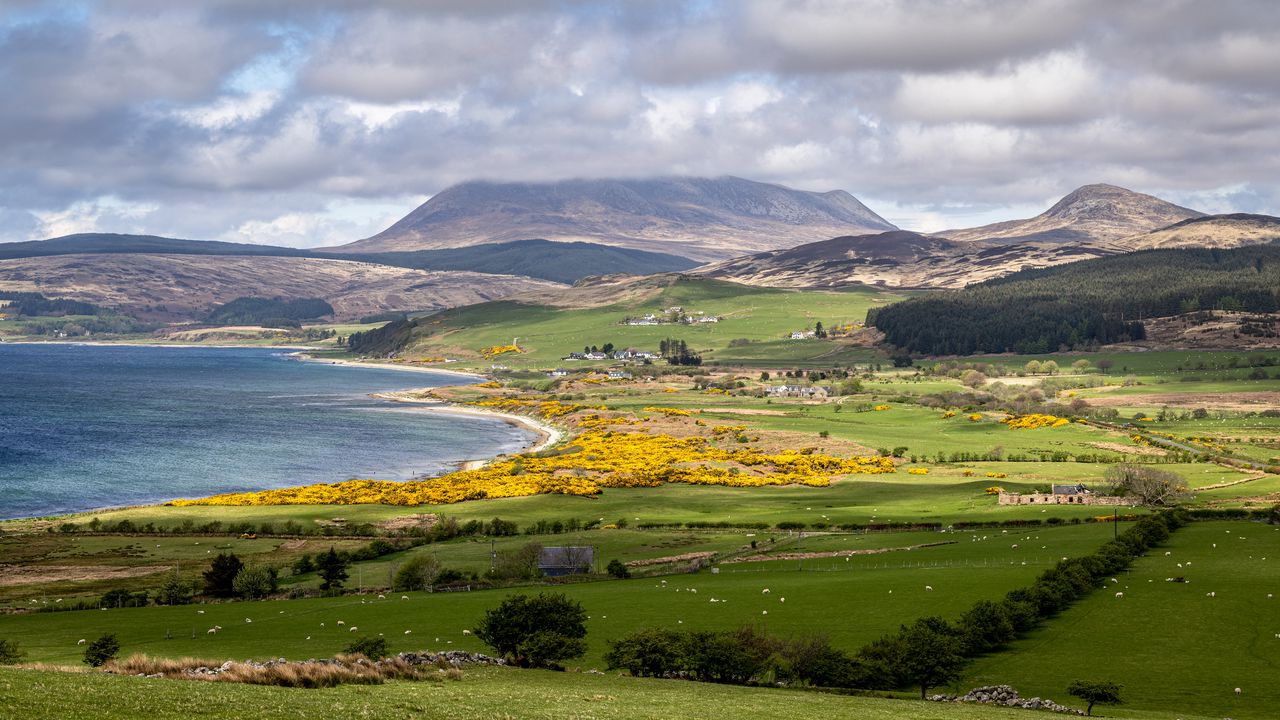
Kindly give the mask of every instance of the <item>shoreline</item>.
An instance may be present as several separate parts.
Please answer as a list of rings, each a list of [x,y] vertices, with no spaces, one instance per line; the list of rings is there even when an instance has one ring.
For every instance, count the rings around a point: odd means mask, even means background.
[[[308,347],[301,349],[297,352],[290,353],[289,357],[294,358],[300,361],[353,367],[394,370],[399,371],[441,374],[480,380],[488,380],[487,376],[476,373],[457,370],[430,367],[412,366],[397,364],[335,358],[317,358],[307,352],[322,349]]]
[[[57,345],[107,347],[170,348],[245,349],[263,349],[292,350],[299,353],[307,351],[318,351],[328,349],[323,347],[308,345],[267,345],[233,344],[177,343],[160,342],[67,340],[6,340],[0,339],[0,344],[15,345]]]
[[[502,420],[508,424],[530,430],[536,434],[537,438],[534,444],[522,450],[522,453],[540,452],[557,444],[565,438],[565,432],[553,426],[538,421],[526,416],[499,412],[482,408],[462,406],[437,399],[428,400],[411,397],[406,394],[415,391],[394,391],[375,394],[371,396],[386,401],[420,406],[422,410],[429,412],[469,416]],[[480,468],[492,462],[495,458],[482,460],[469,460],[462,463],[461,470],[472,470]]]

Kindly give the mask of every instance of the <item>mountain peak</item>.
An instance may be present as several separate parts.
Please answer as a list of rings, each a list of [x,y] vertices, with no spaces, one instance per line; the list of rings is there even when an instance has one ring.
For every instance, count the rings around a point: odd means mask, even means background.
[[[1167,202],[1157,197],[1113,185],[1100,183],[1081,186],[1064,197],[1044,213],[1043,217],[1071,219],[1111,217],[1117,219],[1130,218],[1141,222],[1143,218],[1153,218],[1157,223],[1177,215],[1169,224],[1190,217],[1200,217],[1202,213]]]
[[[700,260],[721,259],[747,253],[783,248],[831,237],[897,229],[844,191],[811,192],[729,176],[715,177],[670,177],[639,179],[574,179],[549,182],[510,182],[472,181],[446,188],[379,235],[333,250],[340,252],[370,252],[458,247],[533,238],[561,241],[586,241],[644,250],[671,253]]]

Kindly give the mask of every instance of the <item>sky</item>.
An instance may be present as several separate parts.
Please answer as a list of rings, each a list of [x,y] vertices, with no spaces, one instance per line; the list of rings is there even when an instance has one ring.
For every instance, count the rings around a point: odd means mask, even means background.
[[[732,175],[809,190],[845,189],[898,226],[925,232],[1035,215],[1080,184],[1106,182],[1153,194],[1206,212],[1280,212],[1280,3],[1269,0],[625,0],[610,2],[534,0],[108,0],[77,2],[0,0],[0,243],[81,232],[121,232],[309,247],[339,244],[375,234],[441,189],[469,179],[541,181],[572,178]]]

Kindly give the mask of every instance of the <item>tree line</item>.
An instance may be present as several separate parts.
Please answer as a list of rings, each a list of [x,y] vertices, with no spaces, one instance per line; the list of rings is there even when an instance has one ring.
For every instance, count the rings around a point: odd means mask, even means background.
[[[1205,311],[1273,312],[1280,308],[1280,245],[1273,244],[1228,250],[1206,249],[1151,250],[1020,272],[951,292],[926,295],[868,311],[867,324],[883,332],[888,343],[915,354],[962,355],[990,352],[1033,354],[1145,339],[1145,319]]]

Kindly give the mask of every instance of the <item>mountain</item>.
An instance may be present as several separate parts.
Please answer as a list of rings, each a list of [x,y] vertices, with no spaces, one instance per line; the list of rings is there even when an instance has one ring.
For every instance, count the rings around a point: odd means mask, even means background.
[[[0,290],[41,292],[48,297],[81,300],[148,320],[176,321],[201,319],[215,306],[243,297],[320,298],[333,305],[336,320],[349,320],[389,311],[435,310],[501,298],[516,293],[561,286],[530,278],[465,272],[432,272],[335,259],[276,257],[142,254],[87,254],[0,260]]]
[[[1165,227],[1187,219],[1203,217],[1203,213],[1169,203],[1156,197],[1105,184],[1094,184],[1081,187],[1070,193],[1041,215],[1025,220],[1006,221],[975,228],[943,231],[939,235],[958,242],[983,242],[989,244],[1009,244],[1041,241],[1047,242],[1097,245]]]
[[[634,249],[671,253],[698,260],[726,259],[747,252],[777,249],[840,235],[892,230],[896,228],[844,191],[809,192],[731,177],[711,178],[682,177],[650,179],[578,180],[544,183],[468,182],[445,189],[386,230],[370,238],[329,250],[346,253],[361,253],[449,248],[533,238],[557,241],[587,241]]]
[[[745,284],[776,287],[808,288],[868,285],[903,288],[957,288],[1027,268],[1042,267],[1095,258],[1109,253],[1085,246],[1045,243],[1027,243],[988,247],[905,231],[893,231],[879,234],[841,237],[784,250],[763,253],[702,266],[695,273]]]
[[[1268,243],[1280,240],[1280,218],[1266,215],[1250,214],[1227,214],[1191,218],[1151,232],[1135,235],[1116,241],[1114,246],[1123,250],[1135,250],[1165,248],[1231,248]]]
[[[582,242],[559,243],[542,240],[526,240],[461,248],[406,252],[346,254],[338,255],[312,250],[253,244],[178,239],[156,236],[93,233],[71,235],[39,241],[0,243],[0,260],[78,254],[138,254],[302,257],[349,260],[421,270],[456,270],[502,275],[519,275],[569,284],[587,276],[624,273],[641,275],[690,269],[698,264],[681,256],[640,251]]]

